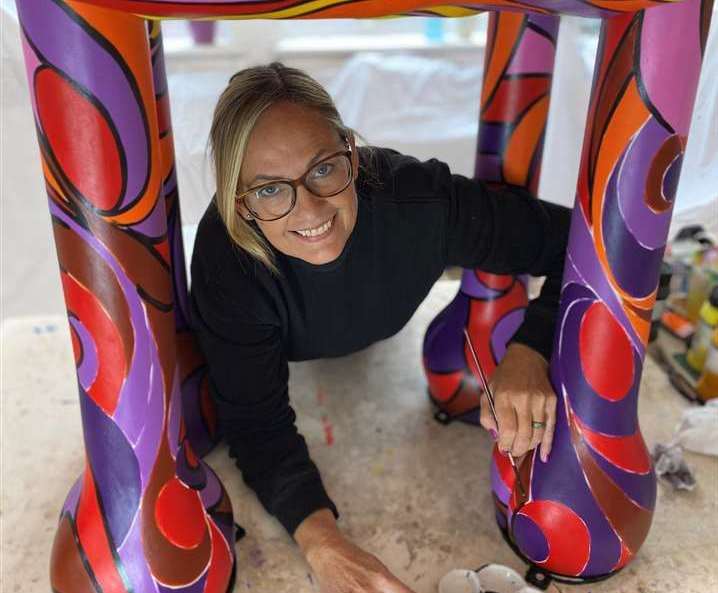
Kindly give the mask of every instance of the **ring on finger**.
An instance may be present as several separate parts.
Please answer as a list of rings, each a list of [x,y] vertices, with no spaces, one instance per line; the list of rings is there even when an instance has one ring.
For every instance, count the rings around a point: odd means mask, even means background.
[[[534,421],[536,420],[532,421],[532,428],[537,429],[542,429],[546,427],[546,422],[538,421]]]

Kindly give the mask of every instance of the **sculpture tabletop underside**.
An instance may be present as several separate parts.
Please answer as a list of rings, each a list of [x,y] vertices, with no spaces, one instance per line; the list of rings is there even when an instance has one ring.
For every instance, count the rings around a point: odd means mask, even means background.
[[[624,12],[632,12],[654,6],[672,3],[680,0],[502,0],[452,2],[445,0],[204,0],[80,0],[78,1],[132,13],[149,18],[172,18],[247,19],[256,18],[272,19],[373,18],[397,16],[432,16],[455,17],[469,16],[487,10],[494,10],[574,15],[589,17],[605,18]]]

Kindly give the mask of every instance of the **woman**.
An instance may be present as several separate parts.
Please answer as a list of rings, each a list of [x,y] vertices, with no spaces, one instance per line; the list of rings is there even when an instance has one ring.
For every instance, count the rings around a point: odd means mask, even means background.
[[[387,149],[356,147],[355,134],[344,125],[328,93],[305,73],[276,63],[235,73],[218,102],[209,136],[218,189],[199,226],[192,262],[192,303],[197,333],[208,362],[211,386],[223,435],[247,483],[296,540],[316,576],[323,592],[406,593],[410,591],[374,557],[345,539],[334,522],[338,514],[298,432],[288,394],[288,362],[345,355],[395,334],[409,319],[446,266],[478,267],[493,273],[547,275],[542,292],[528,307],[525,319],[492,377],[499,422],[497,427],[482,405],[482,425],[494,433],[501,449],[519,456],[538,445],[544,460],[550,451],[556,402],[547,372],[571,211],[539,200],[518,189],[490,190],[481,183],[453,174],[438,160],[423,162]]]

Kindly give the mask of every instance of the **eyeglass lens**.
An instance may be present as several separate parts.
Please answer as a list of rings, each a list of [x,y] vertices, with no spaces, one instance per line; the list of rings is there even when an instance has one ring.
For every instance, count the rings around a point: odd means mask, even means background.
[[[338,193],[346,187],[351,177],[351,163],[348,155],[337,155],[316,164],[308,171],[304,179],[304,185],[313,194],[319,197],[329,197]],[[264,185],[247,195],[248,206],[259,218],[266,219],[281,217],[290,211],[294,202],[294,188],[290,183],[282,181]]]

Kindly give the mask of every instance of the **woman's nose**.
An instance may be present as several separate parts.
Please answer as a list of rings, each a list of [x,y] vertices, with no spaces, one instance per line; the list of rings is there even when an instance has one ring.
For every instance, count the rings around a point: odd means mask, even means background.
[[[307,189],[305,186],[302,185],[296,188],[297,196],[297,202],[295,207],[295,211],[307,214],[311,214],[315,211],[319,211],[323,206],[324,199],[317,196]]]

